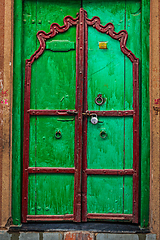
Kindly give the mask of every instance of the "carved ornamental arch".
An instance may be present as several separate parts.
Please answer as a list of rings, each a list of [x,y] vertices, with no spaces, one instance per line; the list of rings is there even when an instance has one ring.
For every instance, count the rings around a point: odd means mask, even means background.
[[[30,220],[37,220],[41,219],[46,220],[45,217],[39,216],[27,216],[28,192],[28,177],[29,173],[41,173],[48,172],[53,173],[59,171],[55,168],[33,168],[29,167],[29,137],[30,115],[61,115],[65,116],[70,115],[76,115],[77,123],[77,157],[76,161],[80,164],[74,169],[70,169],[66,170],[62,169],[58,170],[61,172],[75,173],[75,186],[81,186],[82,151],[78,150],[82,148],[82,142],[81,138],[82,134],[82,118],[94,112],[88,112],[86,108],[86,102],[83,107],[81,103],[83,96],[79,95],[87,92],[85,85],[83,85],[84,78],[87,78],[86,67],[87,69],[87,60],[84,55],[87,55],[87,46],[88,26],[91,26],[101,33],[106,34],[112,38],[120,42],[120,48],[123,54],[129,58],[133,66],[133,110],[123,111],[99,111],[100,116],[133,116],[133,144],[134,142],[133,150],[133,169],[113,170],[107,170],[101,174],[118,175],[133,175],[133,214],[103,214],[94,216],[94,214],[88,214],[88,219],[107,219],[130,220],[135,223],[138,223],[138,192],[139,170],[139,94],[139,60],[126,46],[128,35],[127,31],[123,30],[117,33],[114,30],[114,25],[111,23],[107,23],[104,27],[100,22],[100,18],[96,16],[91,19],[87,19],[87,12],[82,8],[75,19],[70,16],[65,16],[63,27],[56,23],[51,24],[49,33],[42,31],[37,32],[37,37],[40,43],[40,46],[30,58],[26,60],[25,67],[25,88],[24,111],[24,131],[23,154],[23,179],[22,202],[22,216],[23,222]],[[31,76],[31,70],[33,62],[37,60],[42,55],[45,50],[47,40],[56,36],[57,34],[66,32],[71,26],[77,26],[76,37],[76,81],[79,87],[79,93],[77,93],[76,104],[76,110],[36,110],[30,109],[30,98]],[[50,216],[48,220],[70,220],[80,222],[81,220],[81,198],[78,187],[75,191],[74,214],[57,218],[57,216]],[[82,220],[86,222],[87,216],[87,211],[84,199],[84,207],[82,206],[83,215]],[[85,187],[82,190],[85,196],[85,191],[86,183],[84,183]],[[85,174],[89,174],[89,170],[86,170]],[[86,119],[85,121],[84,127],[86,130]],[[86,179],[86,175],[84,175],[84,179]]]

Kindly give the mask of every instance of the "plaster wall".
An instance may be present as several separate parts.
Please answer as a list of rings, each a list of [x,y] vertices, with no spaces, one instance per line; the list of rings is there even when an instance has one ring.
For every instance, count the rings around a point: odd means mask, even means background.
[[[157,239],[160,239],[160,112],[157,116],[153,108],[155,100],[160,98],[160,24],[159,26],[160,20],[160,2],[157,0],[151,0],[151,10],[150,15],[151,13],[150,28],[150,115],[151,129],[150,150],[151,148],[150,155],[151,153],[150,160],[150,227],[151,231],[157,233]]]
[[[12,1],[4,0],[0,0],[0,20],[1,18],[0,27],[0,83],[0,226],[4,228],[8,220],[11,216],[11,161],[12,163],[11,154],[12,149],[11,142],[11,134],[12,132],[11,128],[11,124],[12,92],[12,52],[13,54],[12,47],[12,30],[13,26],[12,22],[13,20],[12,16],[13,12]]]

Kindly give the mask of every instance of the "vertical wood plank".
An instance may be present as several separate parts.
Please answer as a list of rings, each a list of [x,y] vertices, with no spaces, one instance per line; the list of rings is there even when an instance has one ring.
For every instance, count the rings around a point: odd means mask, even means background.
[[[123,213],[126,214],[132,214],[133,212],[133,203],[132,205],[133,201],[133,177],[131,176],[126,176],[122,177],[124,178],[124,200]]]
[[[150,15],[150,1],[148,0],[142,0],[142,7],[141,30],[142,28],[141,35],[142,54],[141,73],[142,84],[141,87],[141,104],[140,108],[141,116],[141,133],[140,131],[141,139],[141,185],[140,192],[141,190],[140,221],[141,227],[147,227],[149,223],[149,189],[150,173],[149,175],[150,169],[150,130],[149,132],[150,126],[149,103],[149,37]]]
[[[88,176],[87,183],[87,207],[88,213],[123,213],[123,176],[103,176],[97,175],[99,176]]]
[[[21,223],[21,168],[22,150],[21,152],[22,142],[21,136],[22,132],[22,122],[21,101],[22,97],[21,95],[21,91],[23,87],[21,79],[22,79],[22,23],[22,1],[20,0],[15,0],[14,3],[14,40],[15,38],[14,45],[13,70],[13,107],[12,114],[13,112],[12,125],[12,160],[13,158],[12,165],[12,214],[13,224],[18,225],[22,224]]]
[[[28,215],[35,215],[36,213],[36,174],[30,174],[29,177],[28,192]]]

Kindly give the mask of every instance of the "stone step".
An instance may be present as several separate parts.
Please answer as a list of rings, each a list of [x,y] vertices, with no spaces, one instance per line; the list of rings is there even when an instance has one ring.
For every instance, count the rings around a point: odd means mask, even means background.
[[[13,232],[13,233],[5,231],[0,231],[0,240],[156,240],[156,234],[147,233],[147,234],[121,234],[103,233],[95,233],[82,231],[62,232]]]

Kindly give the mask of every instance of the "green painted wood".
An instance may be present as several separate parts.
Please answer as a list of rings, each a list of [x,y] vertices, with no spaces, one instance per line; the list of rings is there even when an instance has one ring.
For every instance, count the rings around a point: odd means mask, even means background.
[[[30,150],[29,154],[30,160],[30,167],[74,167],[74,132],[75,124],[74,117],[70,117],[48,116],[32,116],[30,120]],[[57,139],[55,135],[59,130],[61,134],[61,138]]]
[[[135,54],[135,56],[141,60],[141,5],[140,1],[136,0],[132,0],[130,1],[126,1],[126,12],[125,29],[127,30],[128,34],[128,38],[126,46],[129,49]],[[130,60],[125,56],[125,109],[133,109],[133,89],[132,85],[133,81],[132,64]]]
[[[124,185],[123,189],[124,193],[124,196],[123,211],[124,214],[132,214],[133,212],[133,177],[131,176],[125,176],[123,177]]]
[[[114,40],[110,37],[105,34],[100,33],[92,27],[88,27],[88,84],[88,110],[124,110],[124,56],[120,49],[120,45],[118,41]],[[103,25],[111,21],[115,26],[115,31],[119,31],[124,29],[125,11],[125,1],[119,1],[121,2],[113,1],[103,1],[103,3],[95,1],[89,2],[91,1],[84,0],[83,6],[86,11],[87,9],[88,18],[92,18],[94,16],[99,16]],[[94,101],[98,94],[102,94],[102,96],[106,99],[105,103],[101,106],[96,105]],[[103,42],[107,41],[107,49],[99,49],[99,42]]]
[[[76,75],[76,53],[75,49],[76,35],[76,28],[72,26],[66,33],[58,35],[52,39],[46,41],[46,49],[42,56],[32,64],[31,89],[31,109],[75,109]],[[75,122],[74,117],[44,116],[30,117],[30,138],[29,167],[74,167],[74,134]],[[74,185],[74,175],[70,174],[38,174],[34,175],[30,174],[29,179],[29,193],[28,210],[29,214],[52,215],[56,214],[60,215],[73,213]],[[23,59],[29,58],[39,46],[39,42],[36,38],[36,33],[41,30],[48,32],[50,31],[50,25],[55,22],[63,26],[63,19],[66,15],[70,15],[75,18],[80,6],[80,1],[33,1],[28,0],[24,2],[24,41],[25,47]],[[63,136],[59,139],[55,139],[55,135],[59,130]]]
[[[133,167],[133,118],[131,117],[127,117],[123,120],[125,120],[124,129],[125,127],[125,133],[124,131],[125,137],[125,147],[124,151],[125,149],[124,164],[124,169],[132,169]]]
[[[123,177],[121,176],[104,176],[97,175],[99,176],[88,176],[87,183],[87,212],[90,213],[123,213]]]
[[[14,95],[13,104],[13,179],[12,216],[14,224],[20,224],[20,201],[21,157],[21,132],[20,128],[21,124],[21,111],[23,116],[23,106],[21,110],[21,79],[24,81],[24,60],[30,57],[38,47],[39,43],[36,38],[36,34],[38,30],[42,30],[49,32],[49,28],[52,22],[57,22],[62,26],[64,16],[69,15],[75,17],[75,13],[79,11],[80,1],[72,1],[73,9],[68,7],[70,1],[62,1],[58,2],[49,0],[45,1],[24,1],[23,6],[23,29],[22,26],[22,9],[21,2],[15,0],[15,20],[14,31],[15,35],[14,50],[14,84],[13,91]],[[149,196],[149,86],[149,66],[148,62],[149,56],[149,1],[142,0],[142,9],[138,9],[139,5],[138,1],[107,1],[102,4],[85,0],[83,6],[88,12],[88,17],[91,18],[96,15],[101,17],[103,26],[107,22],[113,22],[116,32],[125,28],[130,33],[140,32],[138,26],[140,19],[142,24],[141,28],[142,50],[142,67],[141,78],[142,82],[141,89],[142,99],[141,110],[142,113],[141,118],[141,175],[141,199],[140,210],[141,216],[140,220],[142,228],[148,226]],[[132,90],[130,87],[132,69],[131,69],[129,60],[125,57],[123,64],[125,71],[125,82],[124,86],[120,85],[123,93],[121,98],[121,102],[117,101],[116,94],[112,99],[113,100],[110,104],[110,109],[116,108],[115,100],[119,107],[126,109],[132,109],[132,99],[130,94]],[[96,39],[96,48],[94,40],[89,43],[90,48],[89,52],[96,54],[98,53],[99,59],[98,65],[104,67],[102,69],[94,65],[90,73],[90,77],[95,69],[100,70],[100,78],[97,79],[98,73],[95,73],[94,79],[101,82],[101,76],[106,75],[106,63],[102,65],[104,61],[101,60],[113,45],[108,42],[108,50],[98,49],[98,41],[108,41],[107,36],[102,39],[100,33],[95,33],[95,29],[92,31],[90,26],[89,31]],[[41,70],[39,65],[37,70],[38,61],[34,63],[32,75],[32,87],[34,90],[31,94],[32,104],[33,108],[37,109],[37,100],[43,97],[37,94],[42,85],[43,79],[36,79],[37,73]],[[127,176],[123,178],[123,182],[124,186],[123,191],[124,198],[122,198],[123,203],[122,206],[124,213],[131,213],[132,205],[127,205],[128,202],[132,203],[131,195],[132,183],[132,178]],[[123,144],[128,155],[131,155],[131,147],[132,137],[129,132],[132,127],[132,118],[125,118],[123,129],[125,134],[125,140]],[[75,28],[73,27],[66,33],[53,38],[58,41],[71,41],[75,42]],[[137,44],[133,45],[130,36],[127,41],[127,45],[141,60],[141,50],[138,45],[138,38],[134,40]],[[90,100],[91,109],[102,110],[100,109],[109,110],[106,106],[108,98],[109,93],[106,94],[102,92],[103,96],[107,99],[105,104],[101,107],[95,108],[94,101]],[[33,174],[32,180],[30,176],[30,182],[32,186],[30,193],[30,199],[35,199],[33,191],[35,185],[36,179]],[[37,125],[33,127],[37,118],[33,117],[31,129],[36,137]],[[89,180],[88,184],[94,185],[94,181],[103,182],[103,180],[98,180],[96,176],[89,176],[90,179],[94,178],[97,180]],[[133,164],[129,159],[123,162],[123,167],[127,168]],[[22,50],[22,71],[21,68],[21,41],[23,35],[23,46],[25,46]],[[100,89],[96,81],[98,93],[107,88],[105,86]],[[117,87],[116,83],[110,82],[110,88]],[[126,9],[126,16],[121,9],[122,5],[124,9],[124,4]],[[41,107],[48,108],[46,100],[45,104],[41,103]],[[98,61],[90,53],[92,61]],[[39,185],[44,180],[39,180],[37,190]],[[118,52],[118,41],[115,48]],[[30,204],[29,211],[31,213],[32,206]],[[64,101],[64,96],[58,101]],[[74,96],[71,104],[74,104]],[[52,59],[51,55],[56,54],[51,52],[50,55]],[[107,75],[110,77],[113,72]],[[46,206],[42,206],[44,211]],[[62,108],[67,105],[63,104]],[[23,86],[22,88],[22,96],[23,94]],[[54,14],[53,11],[53,4],[54,6]],[[142,10],[142,19],[141,16],[141,10]],[[113,66],[112,63],[108,65]],[[94,92],[93,87],[92,92]]]
[[[35,215],[36,213],[35,204],[36,206],[36,174],[29,174],[28,192],[28,214],[31,215]]]
[[[141,76],[142,82],[140,91],[141,93],[141,104],[140,108],[141,116],[141,133],[140,131],[141,137],[141,166],[140,164],[141,170],[141,190],[140,188],[141,194],[140,213],[141,213],[140,217],[140,221],[141,227],[147,227],[149,223],[149,195],[150,173],[150,130],[149,132],[150,126],[150,117],[149,112],[150,114],[149,105],[149,39],[150,17],[150,1],[148,0],[143,0],[142,3],[142,20],[141,18],[142,26],[141,37],[142,51],[142,55]]]
[[[64,17],[68,15],[73,16],[71,17],[76,18],[76,15],[79,11],[81,4],[81,0],[58,0],[60,1],[52,0],[43,1],[41,0],[37,0],[37,26],[39,30],[43,30],[42,29],[46,32],[49,32],[51,23],[57,23],[62,26],[64,24],[63,21]],[[61,36],[63,35],[62,33]]]
[[[30,204],[30,199],[34,198],[35,196],[35,206],[33,206],[33,204],[28,206],[29,208],[29,213],[32,214],[32,209],[36,209],[34,210],[37,216],[38,215],[58,215],[69,214],[73,214],[73,210],[74,190],[74,175],[72,174],[36,174],[36,178],[35,176],[30,177],[30,186],[34,187],[35,185],[35,189],[31,190],[30,193],[29,198],[30,196],[29,202]],[[35,184],[32,183],[32,181],[35,181]]]
[[[107,0],[100,2],[102,1],[91,0],[93,1],[87,0],[83,0],[83,7],[87,12],[89,20],[90,19],[95,16],[98,16],[101,20],[102,25],[104,25],[109,22],[112,22],[115,26],[115,31],[118,32],[124,28],[125,14],[125,0],[119,0],[121,1],[113,0]]]
[[[90,121],[90,117],[88,120],[87,146],[87,167],[92,169],[123,169],[124,153],[124,119],[122,116],[121,118],[115,117],[98,117],[99,123],[95,125],[93,125]],[[106,139],[102,139],[100,135],[101,131],[105,131],[107,135]]]
[[[31,108],[34,108],[34,100],[35,102],[35,108],[38,109],[75,109],[76,87],[76,50],[65,52],[57,52],[45,51],[43,55],[38,59],[32,71],[33,75],[31,84],[31,104]],[[32,84],[35,80],[35,86]],[[76,37],[75,33],[74,35],[75,39]],[[66,37],[64,33],[64,38]],[[33,77],[36,75],[36,78]],[[33,97],[33,103],[32,101]],[[72,30],[71,33],[72,35]]]
[[[22,145],[21,138],[22,131],[21,110],[21,95],[22,81],[21,83],[22,75],[21,57],[22,49],[22,1],[20,0],[15,0],[14,3],[14,40],[15,38],[14,45],[13,70],[13,92],[12,125],[12,214],[13,224],[16,225],[20,225],[21,223],[21,166],[21,161],[22,153],[21,149]]]
[[[50,41],[46,41],[46,48],[47,50],[56,51],[63,51],[67,52],[65,51],[75,50],[75,42],[73,42],[66,40],[54,40]]]
[[[89,38],[88,45],[88,110],[123,110],[124,108],[124,57],[119,48],[119,42],[112,39],[108,36],[104,34],[98,32],[93,28],[89,26],[88,33]],[[95,98],[99,95],[97,94],[102,94],[102,97],[105,98],[105,102],[102,106],[98,106],[95,102]],[[108,49],[99,49],[98,45],[99,41],[108,41]]]
[[[120,49],[119,42],[110,38],[110,37],[98,32],[90,26],[88,32],[89,39],[88,40],[88,106],[89,110],[120,110],[133,109],[133,81],[132,64],[129,59],[124,56]],[[122,118],[108,117],[107,118],[99,117],[99,123],[96,125],[92,125],[89,118],[88,124],[87,147],[87,158],[88,168],[103,169],[124,169],[133,167],[133,118],[131,117]],[[88,17],[99,16],[103,25],[109,22],[114,24],[116,32],[125,29],[128,22],[127,14],[129,15],[130,11],[135,13],[135,7],[132,1],[106,1],[102,3],[94,1],[92,2],[85,0],[83,5],[88,13]],[[125,177],[121,177],[122,190],[121,195],[121,200],[119,203],[119,208],[121,213],[132,213],[132,206],[133,185],[132,178],[127,181]],[[103,188],[103,195],[98,197],[95,193],[96,198],[103,199],[114,208],[111,204],[114,204],[114,197],[106,198],[106,191],[110,191],[110,187],[105,191]],[[94,101],[96,96],[101,93],[106,100],[106,102],[101,106],[97,106]],[[101,210],[92,204],[98,204],[98,202],[91,202],[89,199],[88,206],[89,209],[93,208],[96,213]],[[107,49],[99,49],[98,45],[99,41],[107,41]],[[103,140],[100,136],[100,131],[105,130],[107,134],[107,138]],[[135,49],[136,47],[134,40],[137,36],[129,33],[129,37],[133,43]],[[88,188],[91,181],[94,177],[92,178],[88,178]],[[91,190],[87,188],[87,196],[89,196]],[[140,22],[137,20],[137,28],[140,27]],[[98,184],[95,185],[99,190]],[[99,185],[104,187],[102,183]]]
[[[44,109],[75,109],[75,100],[76,62],[76,50],[66,52],[54,52],[46,51],[38,60],[33,66],[32,73],[32,80],[34,83],[33,85],[31,81],[31,108]],[[42,29],[48,33],[51,23],[56,22],[63,26],[63,19],[66,15],[70,15],[76,18],[76,12],[79,10],[80,2],[72,2],[71,8],[69,11],[67,4],[62,1],[54,5],[54,15],[53,12],[53,2],[51,1],[47,2],[43,1],[39,1],[36,6],[37,8],[36,12],[37,16],[37,21],[35,18],[35,25],[37,25],[37,32]],[[76,28],[72,27],[64,34],[58,34],[53,40],[60,41],[67,41],[76,42]],[[31,22],[31,18],[27,21]],[[44,9],[47,9],[45,14]],[[35,106],[33,105],[35,100]]]
[[[90,213],[117,213],[132,214],[133,210],[133,180],[132,176],[102,176],[98,175],[100,176],[88,176],[87,187],[87,212]]]

